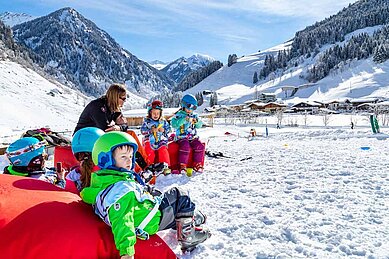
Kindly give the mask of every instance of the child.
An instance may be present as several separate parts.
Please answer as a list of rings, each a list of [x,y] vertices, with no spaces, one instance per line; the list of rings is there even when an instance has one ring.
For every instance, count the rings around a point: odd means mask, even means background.
[[[165,163],[170,167],[170,158],[167,146],[168,142],[168,134],[171,130],[169,123],[162,117],[163,104],[160,100],[155,100],[149,105],[148,110],[148,114],[143,123],[141,130],[142,135],[144,135],[143,141],[143,145],[148,156],[149,161],[153,164],[156,163]],[[165,168],[164,173],[165,175],[170,173],[170,168]],[[156,154],[159,160],[155,161]]]
[[[193,170],[197,172],[202,172],[203,168],[202,163],[203,154],[206,147],[199,141],[196,129],[201,127],[203,123],[202,123],[197,115],[192,112],[197,108],[197,100],[194,96],[190,94],[186,94],[181,101],[181,109],[175,114],[171,120],[172,127],[176,129],[175,139],[179,146],[179,150],[178,161],[180,164],[180,173],[186,173],[186,168],[188,163],[189,157],[190,148],[194,149],[193,150]]]
[[[92,174],[90,187],[83,188],[81,196],[85,202],[93,205],[96,214],[102,218],[112,229],[116,246],[123,258],[132,258],[137,237],[144,240],[160,230],[177,227],[177,237],[184,251],[193,250],[198,244],[203,242],[210,236],[210,232],[201,226],[205,221],[206,217],[200,213],[195,213],[195,204],[190,200],[188,193],[176,187],[169,190],[161,196],[153,196],[146,191],[147,187],[138,183],[134,179],[135,153],[138,147],[134,139],[130,136],[122,132],[109,132],[100,137],[95,143],[92,153],[92,160],[102,169]]]
[[[66,183],[64,179],[65,172],[63,168],[61,172],[57,172],[45,168],[45,161],[47,157],[44,149],[46,142],[40,141],[36,138],[32,137],[24,137],[13,142],[6,150],[6,154],[12,165],[6,167],[4,170],[4,174],[9,174],[29,177],[45,181],[53,184],[61,188],[65,188]]]
[[[104,131],[98,128],[94,127],[87,127],[79,130],[74,134],[71,145],[73,154],[77,160],[80,164],[69,172],[69,173],[66,177],[66,179],[73,181],[79,191],[86,187],[90,186],[90,178],[92,172],[98,170],[97,166],[95,166],[92,160],[92,152],[93,146],[95,142],[98,138],[104,134]]]

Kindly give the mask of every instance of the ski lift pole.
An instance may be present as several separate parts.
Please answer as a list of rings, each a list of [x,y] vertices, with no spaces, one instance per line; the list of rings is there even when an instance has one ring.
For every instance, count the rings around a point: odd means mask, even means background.
[[[268,137],[268,131],[267,122],[267,118],[266,121],[265,132],[265,136]]]

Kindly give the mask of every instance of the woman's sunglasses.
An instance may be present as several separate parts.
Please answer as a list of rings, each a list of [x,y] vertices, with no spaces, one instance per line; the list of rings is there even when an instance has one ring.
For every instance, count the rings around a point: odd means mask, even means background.
[[[126,97],[120,97],[118,98],[125,102],[126,101]]]

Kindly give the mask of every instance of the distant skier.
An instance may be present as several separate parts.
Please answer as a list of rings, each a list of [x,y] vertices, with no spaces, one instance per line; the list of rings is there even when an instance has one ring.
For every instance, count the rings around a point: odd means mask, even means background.
[[[281,124],[277,123],[276,128],[279,129],[280,129],[280,125]]]
[[[256,131],[253,127],[250,131],[250,133],[251,137],[255,137],[256,135]]]
[[[355,123],[351,122],[351,129],[354,129],[354,124]]]

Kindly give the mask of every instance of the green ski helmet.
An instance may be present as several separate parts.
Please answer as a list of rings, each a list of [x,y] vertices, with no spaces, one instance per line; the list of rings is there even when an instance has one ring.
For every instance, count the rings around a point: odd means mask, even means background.
[[[135,154],[138,148],[138,146],[134,138],[128,134],[123,132],[112,131],[107,133],[106,133],[98,138],[94,145],[92,152],[92,157],[94,164],[99,166],[100,168],[104,169],[115,166],[115,162],[112,155],[113,150],[117,147],[125,145],[130,145],[133,149],[133,158],[131,170],[135,168]]]

